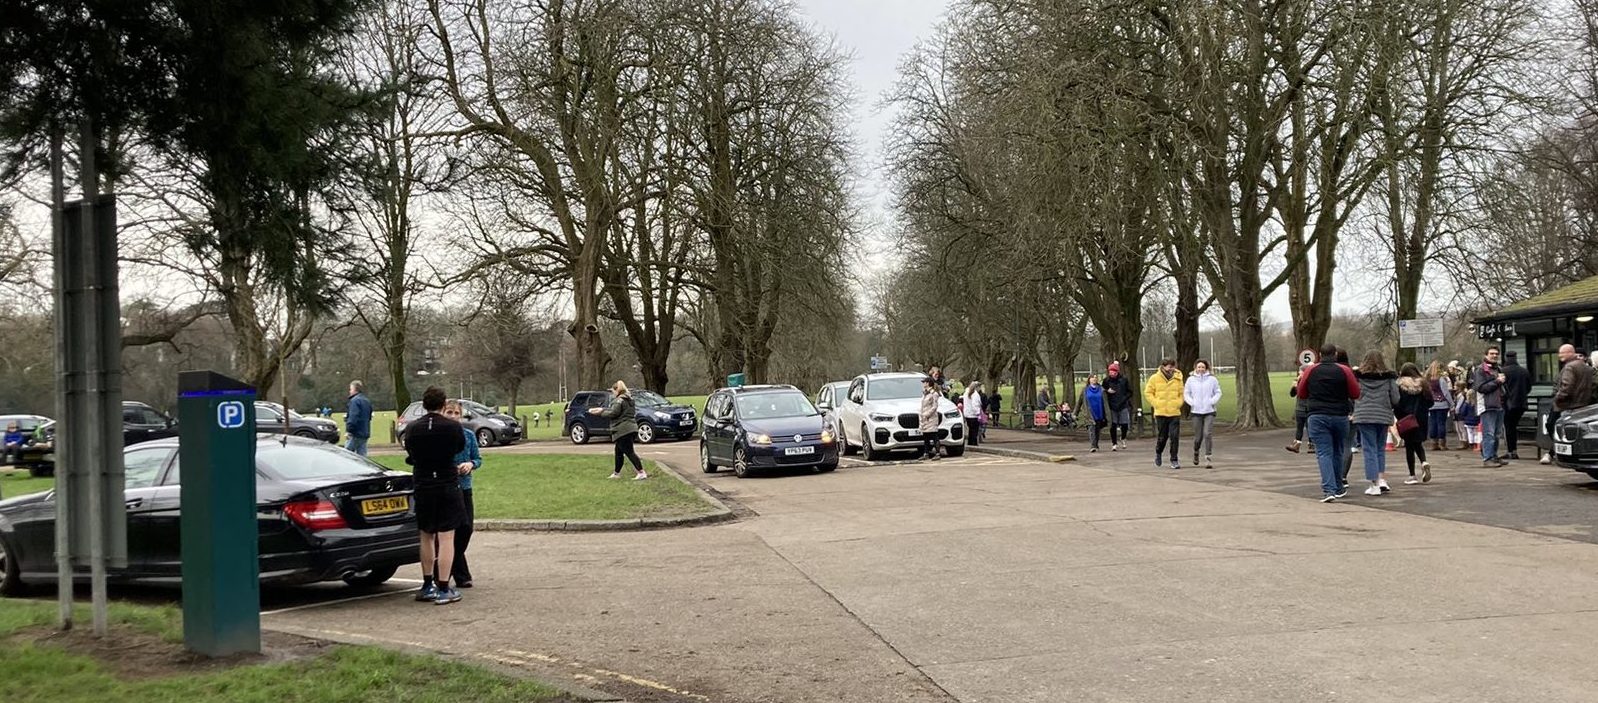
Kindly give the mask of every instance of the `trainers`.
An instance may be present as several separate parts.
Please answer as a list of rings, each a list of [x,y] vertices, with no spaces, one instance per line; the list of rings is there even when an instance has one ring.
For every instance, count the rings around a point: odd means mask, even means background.
[[[1213,469],[1213,463],[1212,456],[1208,455],[1205,455],[1204,460],[1204,464],[1206,469]]]
[[[1117,451],[1119,451],[1120,447],[1119,444],[1112,443],[1111,450],[1112,452]]]
[[[1373,484],[1364,491],[1364,495],[1373,496],[1380,496],[1383,492],[1381,488],[1375,484]]]
[[[1347,496],[1347,491],[1346,486],[1338,490],[1334,497],[1339,499],[1343,498]]]
[[[1426,462],[1422,462],[1421,467],[1421,482],[1425,483],[1431,481],[1432,474],[1430,465]]]
[[[618,471],[609,475],[607,479],[619,479],[621,475]]]
[[[1095,453],[1099,450],[1098,449],[1097,447],[1090,447],[1089,452],[1091,453]]]
[[[1294,441],[1294,442],[1286,446],[1285,449],[1290,452],[1295,453],[1300,453],[1300,444],[1298,441]]]
[[[1539,460],[1540,464],[1547,465],[1552,464],[1552,457],[1551,453],[1544,452]]]
[[[1325,503],[1331,503],[1337,501],[1341,496],[1341,494],[1331,494],[1323,496],[1320,502]]]
[[[1163,460],[1160,458],[1156,458],[1154,464],[1156,469],[1163,468]]]
[[[1178,462],[1174,461],[1173,462],[1170,469],[1175,470],[1179,470],[1180,466]]]
[[[1390,487],[1385,479],[1378,479],[1376,485],[1382,493],[1386,493],[1391,491]]]
[[[456,589],[447,587],[438,590],[435,598],[433,602],[437,605],[444,605],[457,602],[462,599],[462,594]]]
[[[433,582],[427,582],[419,589],[414,599],[416,602],[426,602],[434,600],[437,596],[439,590]]]
[[[1405,485],[1415,485],[1421,483],[1419,479],[1414,476],[1409,476],[1404,482]]]
[[[1520,460],[1521,458],[1516,451],[1512,451],[1508,453],[1507,458],[1511,460]]]
[[[639,471],[632,480],[638,481],[639,480],[644,480],[648,478],[648,476],[644,471]]]

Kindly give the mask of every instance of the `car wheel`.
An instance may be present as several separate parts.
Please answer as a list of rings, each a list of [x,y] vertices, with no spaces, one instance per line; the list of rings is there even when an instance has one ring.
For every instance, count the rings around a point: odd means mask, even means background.
[[[647,444],[653,443],[655,439],[655,427],[650,423],[644,422],[638,424],[637,438],[640,443]]]
[[[827,463],[816,466],[817,473],[826,473],[835,471],[838,467],[838,463]]]
[[[297,437],[311,439],[315,439],[316,436],[314,432],[310,430],[301,429],[293,432],[293,435]]]
[[[485,427],[478,430],[476,434],[478,442],[480,447],[490,447],[496,445],[495,436],[492,430]]]
[[[54,474],[54,467],[53,463],[37,463],[28,466],[29,475],[35,478],[41,478],[52,477]]]
[[[862,425],[861,438],[862,455],[864,459],[868,461],[876,461],[885,457],[886,452],[875,449],[871,440],[870,435],[866,432],[866,428]]]
[[[20,578],[20,564],[16,561],[11,544],[6,537],[0,534],[0,596],[6,596],[11,597],[23,595],[25,590]]]
[[[717,473],[718,467],[712,461],[708,449],[708,445],[701,441],[700,454],[700,458],[701,468],[704,473]]]
[[[586,444],[589,440],[589,434],[585,425],[581,422],[577,422],[572,425],[569,432],[571,443],[579,445]]]
[[[949,457],[959,457],[963,455],[966,447],[963,445],[945,447],[945,454]]]
[[[752,471],[748,464],[745,449],[741,447],[735,450],[733,469],[737,478],[747,478],[752,475]]]
[[[853,455],[858,451],[850,445],[847,439],[845,432],[841,426],[839,426],[836,439],[840,448],[841,453],[846,456]]]
[[[362,588],[376,587],[392,578],[398,570],[398,565],[372,569],[364,573],[347,576],[343,578],[344,582],[351,587]]]

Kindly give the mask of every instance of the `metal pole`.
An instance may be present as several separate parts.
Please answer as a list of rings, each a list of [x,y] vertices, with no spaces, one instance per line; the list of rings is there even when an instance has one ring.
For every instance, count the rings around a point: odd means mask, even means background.
[[[104,523],[104,473],[109,447],[103,442],[90,442],[86,466],[92,469],[88,484],[89,503],[93,508],[89,517],[91,588],[93,631],[97,637],[108,634],[106,564],[106,527]],[[105,339],[99,333],[94,316],[88,315],[80,321],[87,360],[87,420],[84,424],[98,434],[103,434],[108,419],[101,396],[109,390],[105,385],[107,370],[103,362]],[[92,120],[86,117],[80,124],[80,174],[85,205],[82,213],[83,235],[91,238],[95,236],[95,205],[98,199],[98,177],[95,160],[97,141]],[[95,280],[95,285],[103,285],[107,282]]]
[[[70,441],[78,427],[77,419],[68,415],[73,380],[66,375],[70,366],[66,347],[59,338],[67,328],[65,282],[65,197],[63,143],[64,138],[60,126],[55,126],[51,133],[50,161],[52,210],[51,215],[55,278],[54,313],[57,336],[55,346],[57,411],[61,416],[56,428],[55,451],[56,475],[54,500],[56,507],[55,546],[58,582],[58,628],[69,631],[73,626],[73,585],[71,517],[71,482],[67,480],[70,467],[76,466],[75,442]]]

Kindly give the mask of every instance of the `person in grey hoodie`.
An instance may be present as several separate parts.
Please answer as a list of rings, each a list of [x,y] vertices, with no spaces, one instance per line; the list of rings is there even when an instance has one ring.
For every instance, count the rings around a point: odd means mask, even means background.
[[[1184,400],[1189,407],[1194,429],[1194,464],[1198,466],[1201,450],[1205,468],[1212,468],[1213,432],[1217,406],[1222,394],[1218,380],[1210,371],[1210,363],[1204,359],[1198,359],[1191,374],[1187,379],[1184,386]]]
[[[1385,439],[1389,428],[1395,421],[1394,409],[1401,400],[1396,374],[1387,367],[1380,351],[1372,350],[1366,354],[1355,373],[1360,389],[1359,397],[1354,402],[1352,421],[1359,442],[1366,478],[1371,484],[1365,491],[1365,495],[1378,496],[1391,490],[1385,478]]]

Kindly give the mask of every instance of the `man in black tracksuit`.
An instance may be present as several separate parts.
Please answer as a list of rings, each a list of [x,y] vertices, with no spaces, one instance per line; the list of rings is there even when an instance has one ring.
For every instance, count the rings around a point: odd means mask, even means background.
[[[466,447],[462,426],[441,413],[446,401],[446,393],[438,387],[430,387],[423,393],[423,406],[427,414],[409,423],[404,441],[408,463],[413,467],[414,485],[414,505],[420,537],[420,553],[424,583],[416,597],[416,601],[429,601],[440,605],[460,601],[459,590],[448,587],[454,559],[454,532],[467,517],[458,481],[462,468],[454,459]]]
[[[1506,378],[1504,385],[1505,420],[1505,430],[1508,458],[1518,460],[1518,426],[1528,409],[1528,402],[1531,380],[1530,372],[1524,367],[1518,364],[1517,353],[1513,351],[1505,352],[1505,363],[1502,370]]]

